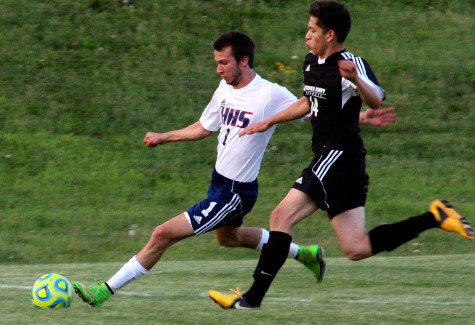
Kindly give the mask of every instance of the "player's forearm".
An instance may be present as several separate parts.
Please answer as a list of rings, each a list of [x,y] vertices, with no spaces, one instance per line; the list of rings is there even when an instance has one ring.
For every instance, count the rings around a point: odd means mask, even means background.
[[[367,83],[359,77],[353,82],[356,86],[361,99],[365,102],[368,107],[375,109],[377,109],[381,107],[383,103],[379,93],[378,92],[373,86]],[[360,117],[361,119],[361,114]]]
[[[213,133],[205,129],[204,129],[199,121],[185,128],[177,130],[170,131],[164,134],[165,143],[169,142],[192,141],[200,140],[209,136]]]
[[[273,125],[295,120],[303,117],[309,113],[309,103],[307,98],[304,96],[298,100],[287,108],[279,113],[273,116],[268,120],[271,125]]]

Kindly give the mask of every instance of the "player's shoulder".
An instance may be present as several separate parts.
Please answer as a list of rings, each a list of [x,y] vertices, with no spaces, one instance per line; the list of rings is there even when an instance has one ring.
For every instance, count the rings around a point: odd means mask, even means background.
[[[340,54],[342,57],[342,59],[349,60],[353,61],[355,64],[359,73],[362,75],[366,75],[370,77],[373,81],[373,83],[375,79],[374,74],[370,65],[363,57],[354,55],[354,54],[348,51],[344,50]]]
[[[340,57],[341,55],[341,59],[350,60],[356,63],[358,62],[363,63],[366,65],[368,65],[368,63],[363,57],[359,56],[356,55],[351,52],[350,52],[346,50],[339,52]]]
[[[258,80],[259,86],[259,92],[262,96],[266,95],[270,98],[290,98],[295,97],[286,87],[274,82],[268,80],[263,78],[258,75],[260,79]]]
[[[257,74],[256,74],[254,86],[254,88],[257,88],[271,90],[274,88],[282,87],[279,84],[272,82],[264,78]]]

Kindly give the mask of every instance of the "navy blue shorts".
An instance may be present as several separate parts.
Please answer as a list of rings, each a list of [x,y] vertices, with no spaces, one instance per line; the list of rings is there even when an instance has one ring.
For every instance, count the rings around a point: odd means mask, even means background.
[[[310,196],[319,208],[327,212],[330,219],[343,212],[365,205],[368,190],[369,178],[365,171],[365,152],[351,153],[342,150],[338,150],[325,147],[317,153],[308,167],[303,170],[300,176],[293,185],[294,188],[303,192]]]
[[[240,182],[229,179],[221,175],[214,170],[212,176],[211,184],[208,189],[208,197],[186,211],[185,214],[193,228],[196,236],[200,235],[223,226],[236,226],[238,227],[242,225],[244,216],[251,211],[257,199],[258,191],[258,185],[257,180],[247,183]]]

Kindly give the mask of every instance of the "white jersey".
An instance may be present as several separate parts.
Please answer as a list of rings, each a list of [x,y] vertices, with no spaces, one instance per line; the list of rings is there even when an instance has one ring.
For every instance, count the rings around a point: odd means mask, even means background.
[[[222,79],[209,104],[203,112],[200,119],[201,124],[208,131],[220,131],[218,138],[216,169],[218,173],[230,179],[241,182],[251,182],[257,178],[264,153],[267,145],[275,129],[275,125],[265,132],[239,137],[238,134],[248,125],[262,121],[285,109],[298,99],[285,88],[262,78],[256,74],[253,80],[246,86],[240,89],[235,89]]]

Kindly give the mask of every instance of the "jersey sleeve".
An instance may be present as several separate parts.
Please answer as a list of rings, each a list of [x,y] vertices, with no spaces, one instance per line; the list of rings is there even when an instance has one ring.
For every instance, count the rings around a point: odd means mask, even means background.
[[[385,100],[385,93],[384,89],[380,86],[378,81],[375,75],[367,61],[359,57],[353,57],[353,61],[356,66],[358,74],[362,80],[373,88],[377,92],[381,99],[381,100]],[[356,90],[356,86],[348,80],[343,78],[342,83],[345,85]]]
[[[219,87],[213,95],[211,100],[203,112],[200,118],[200,121],[202,125],[206,130],[214,132],[219,130],[221,125],[221,120],[220,109],[218,101],[218,97]]]
[[[270,102],[269,109],[266,110],[266,114],[265,118],[272,116],[284,110],[289,106],[294,103],[297,99],[295,95],[294,95],[286,88],[274,83],[271,88],[271,98]]]

